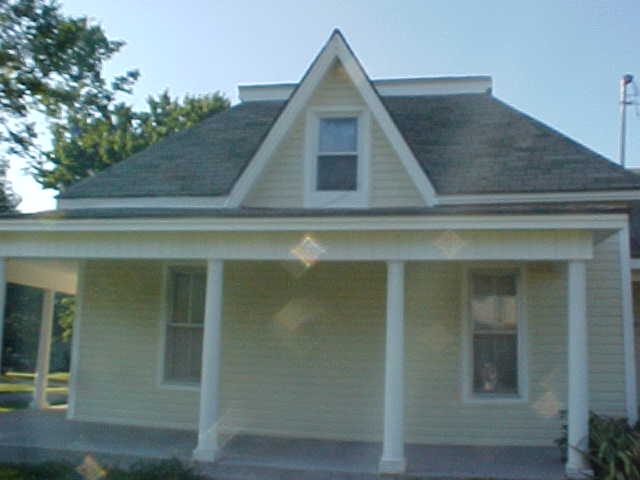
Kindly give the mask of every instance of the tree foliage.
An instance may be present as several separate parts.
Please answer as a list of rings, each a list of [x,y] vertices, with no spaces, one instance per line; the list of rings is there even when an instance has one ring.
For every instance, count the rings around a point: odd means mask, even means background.
[[[220,92],[198,96],[186,96],[181,100],[172,97],[167,90],[156,97],[150,95],[147,99],[147,111],[135,111],[132,106],[121,102],[111,104],[99,110],[86,109],[75,113],[70,113],[64,121],[53,124],[51,130],[53,137],[53,148],[44,154],[43,161],[34,170],[34,177],[43,187],[61,190],[83,178],[90,176],[134,154],[168,135],[188,127],[208,116],[228,108],[229,102]]]
[[[6,171],[9,163],[0,159],[0,215],[5,213],[14,211],[20,199],[14,192],[10,184],[6,178]]]
[[[1,369],[6,370],[33,371],[36,367],[36,363],[42,311],[43,291],[37,288],[10,283],[7,286],[7,302],[3,340],[2,358]],[[55,296],[55,316],[53,325],[50,364],[51,370],[67,371],[69,367],[70,353],[70,345],[75,307],[75,296],[57,292]]]
[[[103,74],[103,64],[120,49],[125,43],[108,39],[100,25],[93,23],[86,17],[73,17],[63,14],[56,0],[0,0],[0,141],[6,152],[34,158],[37,153],[37,135],[33,116],[39,114],[48,119],[61,119],[69,112],[109,105],[118,91],[129,91],[132,84],[138,77],[138,71],[130,71],[108,83]]]

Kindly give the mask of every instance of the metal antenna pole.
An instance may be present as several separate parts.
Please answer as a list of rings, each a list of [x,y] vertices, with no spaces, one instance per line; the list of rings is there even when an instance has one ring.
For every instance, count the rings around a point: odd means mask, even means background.
[[[620,85],[620,107],[621,123],[620,134],[619,157],[620,165],[625,167],[626,129],[626,106],[632,102],[627,102],[627,87],[633,80],[633,75],[627,74],[621,78]]]

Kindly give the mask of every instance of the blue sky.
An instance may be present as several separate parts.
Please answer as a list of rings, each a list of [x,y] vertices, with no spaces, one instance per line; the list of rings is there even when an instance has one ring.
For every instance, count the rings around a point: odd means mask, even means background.
[[[136,67],[143,73],[130,100],[141,108],[146,96],[168,88],[175,95],[222,91],[236,102],[238,84],[298,81],[335,26],[341,29],[371,78],[383,78],[461,74],[487,74],[493,76],[495,96],[612,159],[617,159],[619,127],[619,79],[625,72],[640,76],[640,1],[632,0],[449,1],[409,0],[296,1],[286,0],[255,1],[227,0],[67,0],[62,2],[64,12],[89,16],[100,22],[111,38],[124,40],[128,43],[107,66],[107,74],[115,75]],[[27,177],[21,176],[16,161],[11,176],[15,189],[24,199],[21,209],[28,211],[53,208],[52,192],[43,192]],[[627,164],[640,166],[640,120],[632,108],[628,114]]]

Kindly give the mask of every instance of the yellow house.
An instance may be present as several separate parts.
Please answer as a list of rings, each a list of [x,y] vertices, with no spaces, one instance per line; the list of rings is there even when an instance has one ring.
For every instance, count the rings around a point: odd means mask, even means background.
[[[371,80],[338,30],[334,32],[298,84],[240,86],[241,103],[159,143],[61,192],[56,211],[0,218],[0,285],[16,277],[46,278],[44,271],[70,275],[68,265],[77,264],[77,314],[74,331],[69,419],[198,430],[195,459],[214,462],[219,452],[219,434],[229,431],[277,437],[380,442],[379,472],[400,473],[407,469],[406,444],[493,446],[551,446],[561,432],[561,411],[568,411],[569,448],[566,472],[577,478],[589,469],[580,451],[588,434],[588,410],[637,420],[629,239],[628,204],[640,198],[638,177],[494,97],[490,76]]]

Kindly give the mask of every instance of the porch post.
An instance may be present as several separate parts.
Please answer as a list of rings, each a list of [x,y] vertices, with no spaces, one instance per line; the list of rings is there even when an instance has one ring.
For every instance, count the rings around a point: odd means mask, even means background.
[[[55,291],[48,289],[44,290],[38,347],[34,393],[33,399],[30,405],[33,409],[43,409],[48,407],[46,392],[47,384],[47,378],[49,373],[50,353],[52,334],[52,328],[54,316],[55,296]]]
[[[0,375],[3,370],[2,365],[3,343],[3,335],[5,316],[6,290],[7,285],[6,278],[6,258],[0,258]]]
[[[195,460],[204,461],[214,461],[218,450],[217,425],[219,401],[220,353],[223,294],[223,275],[224,265],[222,260],[217,259],[208,260],[202,358],[198,444],[193,454]]]
[[[387,306],[386,329],[384,426],[384,433],[383,452],[379,467],[380,472],[389,474],[402,473],[406,470],[406,462],[404,448],[404,308],[404,261],[388,261],[387,266]]]
[[[567,475],[571,478],[585,478],[590,471],[587,459],[583,454],[588,445],[589,428],[588,347],[586,309],[586,262],[579,260],[570,260],[568,264],[568,447],[566,469]]]

